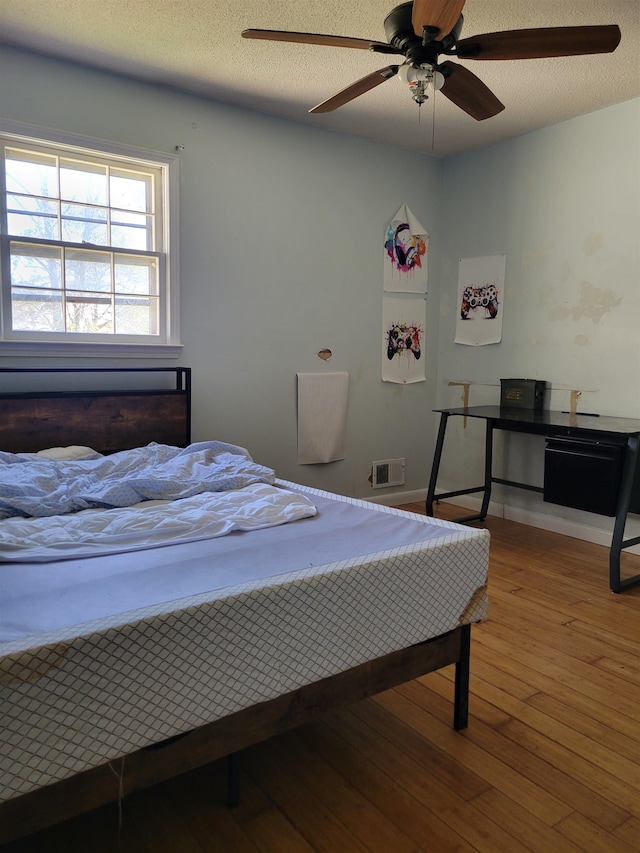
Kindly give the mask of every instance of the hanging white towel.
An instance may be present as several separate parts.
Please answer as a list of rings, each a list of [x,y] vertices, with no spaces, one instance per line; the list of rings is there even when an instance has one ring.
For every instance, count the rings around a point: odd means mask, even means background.
[[[345,372],[319,374],[297,373],[298,423],[298,464],[327,463],[345,458],[349,374]]]

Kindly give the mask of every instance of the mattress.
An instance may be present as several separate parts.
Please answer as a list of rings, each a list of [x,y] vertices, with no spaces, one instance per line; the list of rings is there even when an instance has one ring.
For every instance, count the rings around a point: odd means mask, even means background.
[[[485,617],[489,533],[288,483],[278,484],[313,500],[318,514],[284,525],[123,554],[41,563],[6,564],[2,568],[4,640],[1,645],[0,680],[4,730],[0,760],[1,799],[8,799],[70,776],[376,658]]]

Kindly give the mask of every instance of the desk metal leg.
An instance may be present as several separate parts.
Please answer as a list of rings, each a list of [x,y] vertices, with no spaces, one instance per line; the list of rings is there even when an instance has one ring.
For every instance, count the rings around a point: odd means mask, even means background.
[[[462,489],[441,493],[438,499],[443,499],[482,492],[484,493],[482,508],[482,512],[460,518],[454,519],[459,523],[465,523],[484,519],[487,512],[491,489],[491,462],[493,421],[490,430],[488,421],[487,428],[487,457],[485,463],[485,483],[481,486]],[[426,514],[433,517],[433,506],[437,481],[449,412],[441,412],[440,424],[436,444],[430,479],[427,492],[426,505]]]
[[[446,429],[449,416],[447,412],[442,412],[441,415],[437,439],[430,478],[427,492],[426,503],[426,515],[433,517],[433,505],[437,480],[441,459]]]
[[[628,437],[623,476],[618,503],[610,552],[610,587],[613,592],[617,593],[636,585],[640,584],[640,573],[623,581],[620,577],[620,561],[622,549],[640,543],[640,537],[624,541],[624,534],[636,469],[638,464],[640,440],[640,436],[634,435]]]
[[[487,419],[486,427],[485,450],[485,475],[484,492],[482,504],[480,512],[480,520],[484,520],[487,516],[491,495],[492,473],[493,430],[494,426],[493,421]]]

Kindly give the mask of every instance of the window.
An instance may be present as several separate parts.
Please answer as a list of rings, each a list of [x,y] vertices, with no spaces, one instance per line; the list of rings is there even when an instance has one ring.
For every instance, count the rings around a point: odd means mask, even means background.
[[[2,319],[0,341],[2,352],[11,344],[14,352],[40,351],[42,345],[54,353],[60,347],[65,355],[81,346],[90,355],[98,345],[123,345],[134,352],[158,346],[166,356],[165,346],[177,345],[176,248],[172,244],[170,224],[170,171],[174,158],[128,152],[118,148],[101,150],[67,142],[6,133],[0,136],[2,163],[1,257],[2,279]]]

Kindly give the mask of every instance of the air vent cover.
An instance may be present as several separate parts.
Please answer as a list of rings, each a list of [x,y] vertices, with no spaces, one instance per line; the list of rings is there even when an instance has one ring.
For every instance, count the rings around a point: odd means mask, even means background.
[[[398,458],[389,460],[375,461],[372,465],[372,488],[385,488],[393,486],[405,485],[405,458]]]

